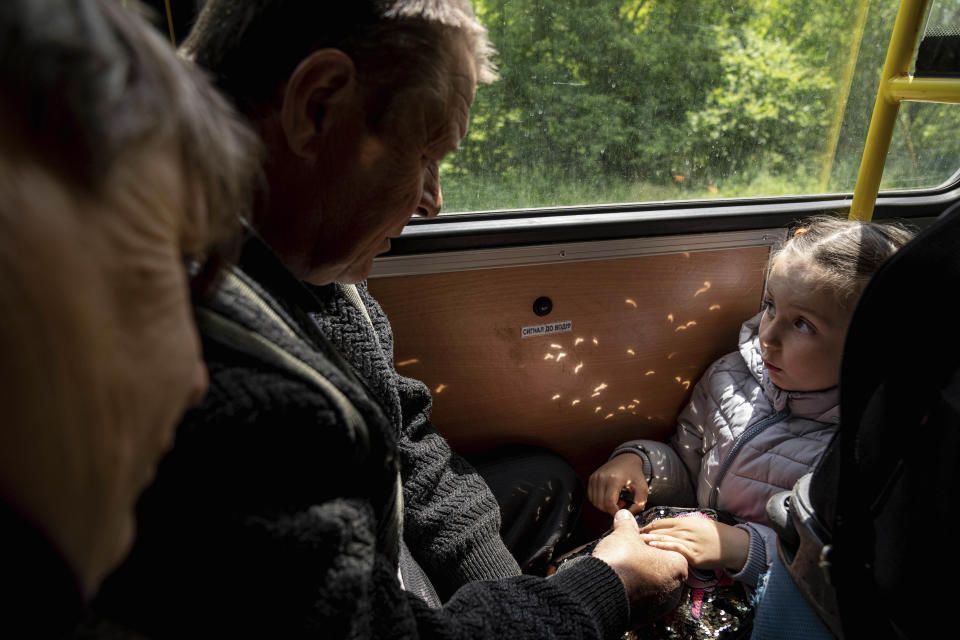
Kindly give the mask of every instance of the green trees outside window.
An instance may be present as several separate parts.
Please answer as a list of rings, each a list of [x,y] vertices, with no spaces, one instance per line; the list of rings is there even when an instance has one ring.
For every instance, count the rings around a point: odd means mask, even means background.
[[[898,3],[891,0],[476,0],[474,6],[498,50],[499,82],[478,89],[469,132],[459,152],[441,166],[447,212],[510,208],[843,192],[853,190],[879,77]],[[960,106],[906,104],[892,145],[882,188],[893,189],[934,187],[949,179],[960,166]],[[959,16],[956,8],[940,9],[936,19],[947,23]]]

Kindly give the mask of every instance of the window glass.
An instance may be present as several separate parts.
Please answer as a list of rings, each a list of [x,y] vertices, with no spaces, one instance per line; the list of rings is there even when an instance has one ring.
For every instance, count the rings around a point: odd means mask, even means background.
[[[880,189],[906,189],[930,187],[950,180],[960,167],[960,105],[904,102],[900,108]],[[956,64],[956,48],[960,35],[960,0],[940,0],[931,3],[921,40],[936,41],[934,46],[941,46],[939,59],[945,58]]]
[[[498,52],[499,82],[478,89],[469,132],[459,151],[441,166],[447,212],[649,201],[829,193],[853,190],[882,66],[899,2],[893,0],[474,0],[475,11],[488,28]],[[910,104],[906,107],[892,146],[883,188],[933,187],[947,180],[960,164],[960,107]]]

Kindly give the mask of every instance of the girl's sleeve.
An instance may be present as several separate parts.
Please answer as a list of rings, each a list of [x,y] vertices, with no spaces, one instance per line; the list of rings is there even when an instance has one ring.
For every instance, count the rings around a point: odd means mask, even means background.
[[[694,388],[691,398],[679,415],[677,428],[669,443],[643,439],[625,442],[616,448],[611,457],[626,453],[640,455],[649,488],[648,505],[696,506],[696,484],[705,447],[703,420],[709,415],[716,403],[708,392],[704,381],[708,381],[712,366]]]
[[[695,496],[687,471],[678,455],[669,444],[652,440],[633,440],[621,444],[614,451],[610,458],[623,454],[638,455],[641,459],[649,490],[647,502],[647,506],[667,505],[672,506],[691,506],[695,504]]]
[[[768,572],[777,552],[776,547],[776,533],[768,527],[755,523],[748,522],[735,525],[749,533],[750,539],[748,555],[743,568],[738,573],[730,573],[731,577],[743,583],[750,588],[755,588],[761,576]]]
[[[706,423],[717,410],[717,401],[709,392],[709,382],[716,365],[710,367],[694,388],[691,398],[679,415],[676,430],[670,441],[670,445],[681,461],[687,473],[687,477],[694,491],[700,472],[702,460],[707,450]]]

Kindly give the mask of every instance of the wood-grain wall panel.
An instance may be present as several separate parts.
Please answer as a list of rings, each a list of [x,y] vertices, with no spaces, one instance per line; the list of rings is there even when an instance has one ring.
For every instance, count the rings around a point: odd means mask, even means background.
[[[735,348],[739,324],[760,308],[767,247],[748,248],[373,279],[369,287],[389,316],[396,337],[395,359],[399,372],[424,381],[434,393],[433,421],[457,449],[468,452],[514,441],[545,445],[569,458],[583,475],[607,458],[614,444],[636,437],[665,438],[672,432],[676,415],[705,367],[719,356]],[[570,332],[537,337],[521,337],[522,327],[572,320]],[[542,295],[551,298],[554,310],[543,318],[532,313],[533,301]]]

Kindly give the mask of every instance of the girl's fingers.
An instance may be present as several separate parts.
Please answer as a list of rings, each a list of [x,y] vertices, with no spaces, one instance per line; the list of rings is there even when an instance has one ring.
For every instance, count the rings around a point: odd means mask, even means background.
[[[648,545],[661,550],[673,551],[679,553],[689,560],[692,556],[690,549],[684,544],[674,539],[660,539],[647,542]]]
[[[661,529],[674,528],[676,523],[674,518],[662,518],[654,521],[645,526],[641,529],[641,533],[644,533]]]

